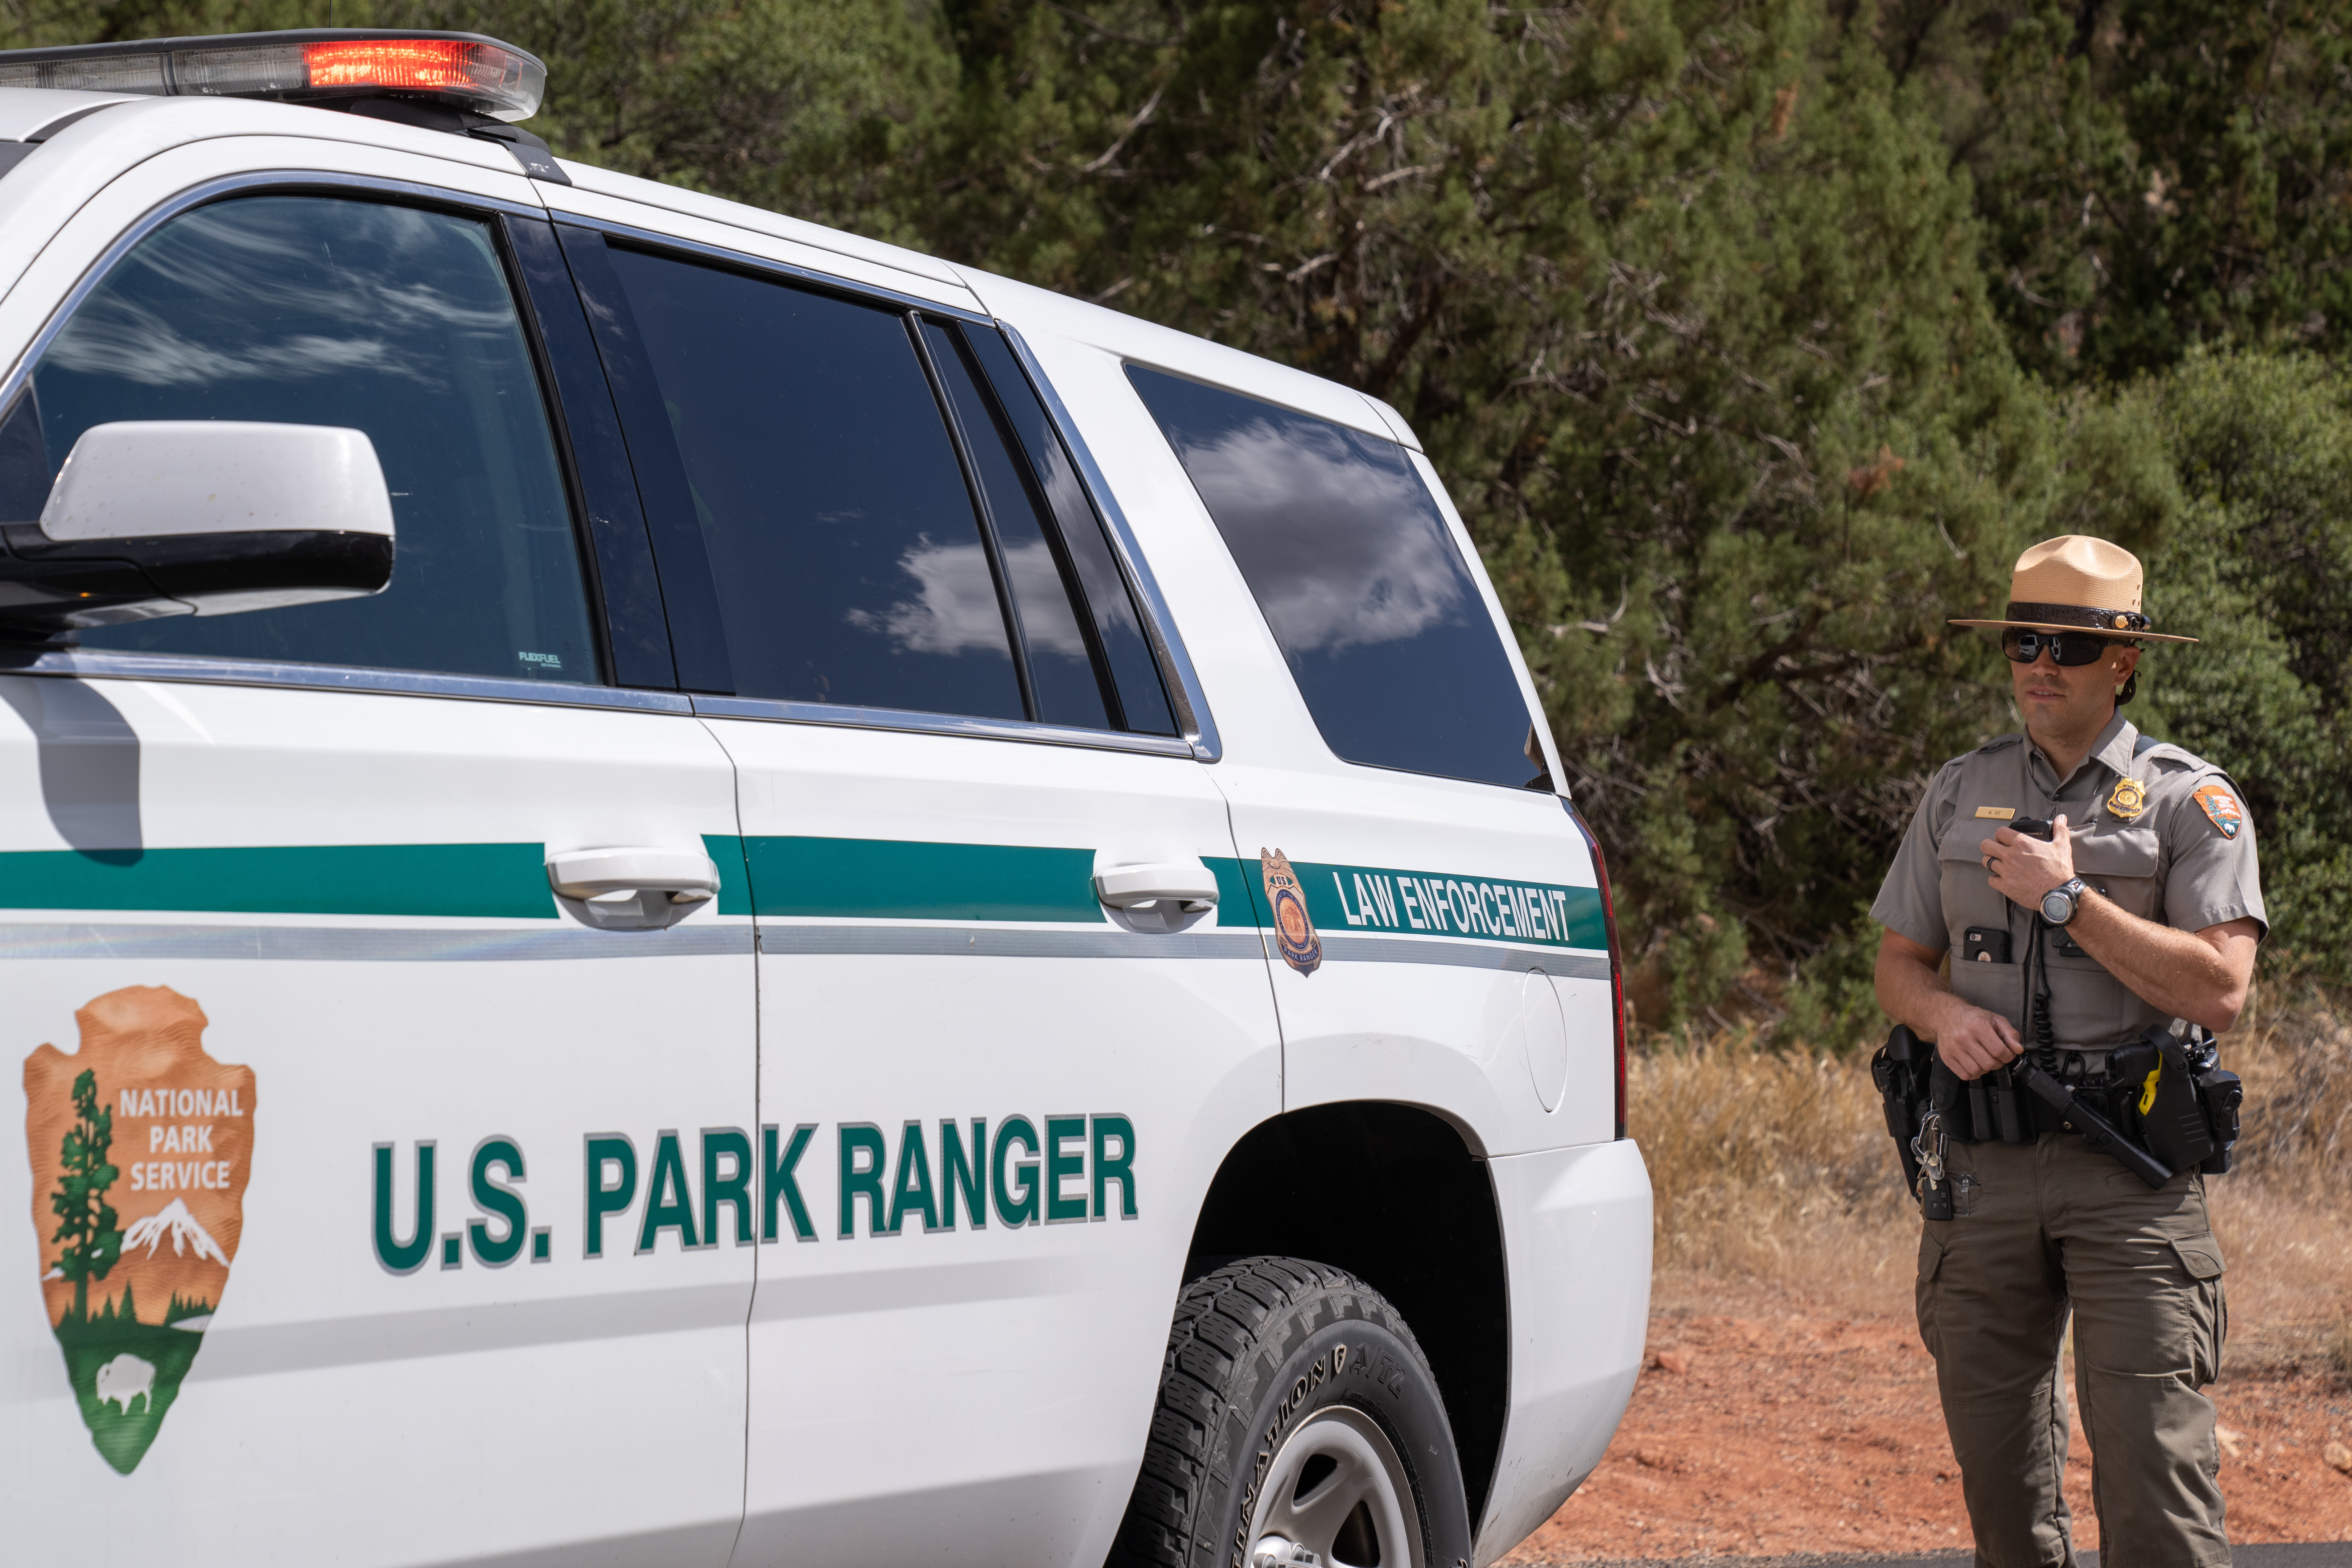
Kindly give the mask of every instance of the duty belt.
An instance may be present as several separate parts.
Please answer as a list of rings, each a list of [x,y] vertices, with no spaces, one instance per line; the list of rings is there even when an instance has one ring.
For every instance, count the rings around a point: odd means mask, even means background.
[[[1978,1079],[1960,1081],[1907,1027],[1898,1026],[1871,1064],[1906,1179],[1931,1220],[1949,1217],[1950,1194],[1943,1184],[1940,1154],[1946,1142],[2032,1143],[2054,1131],[2082,1136],[2156,1188],[2191,1166],[2217,1175],[2230,1169],[2243,1092],[2236,1075],[2219,1068],[2211,1037],[2200,1028],[2180,1038],[2158,1025],[2135,1041],[2074,1052],[2052,1074],[2031,1054]]]

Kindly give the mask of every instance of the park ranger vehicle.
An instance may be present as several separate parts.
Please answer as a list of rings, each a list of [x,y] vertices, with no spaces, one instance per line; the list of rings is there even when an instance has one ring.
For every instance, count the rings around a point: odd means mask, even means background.
[[[0,1174],[0,1531],[12,1563],[1210,1564],[1483,1565],[1528,1534],[1597,1464],[1633,1385],[1646,1320],[1651,1194],[1623,1121],[1622,989],[1602,858],[1570,805],[1533,685],[1457,514],[1402,417],[1353,390],[1108,310],[855,236],[555,158],[524,129],[545,70],[520,49],[472,36],[320,31],[0,54],[0,1013],[24,1081],[24,1141]]]

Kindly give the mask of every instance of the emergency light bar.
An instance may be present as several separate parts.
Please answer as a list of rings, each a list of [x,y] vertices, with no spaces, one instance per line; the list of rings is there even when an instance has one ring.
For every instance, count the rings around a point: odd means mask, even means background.
[[[507,122],[531,117],[543,98],[547,68],[540,59],[504,42],[474,34],[390,30],[317,29],[0,51],[0,86],[175,96],[245,97],[313,103],[345,98],[395,96],[429,99]]]

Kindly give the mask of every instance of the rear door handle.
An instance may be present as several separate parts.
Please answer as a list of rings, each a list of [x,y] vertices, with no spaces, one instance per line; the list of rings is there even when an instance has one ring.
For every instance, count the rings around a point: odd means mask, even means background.
[[[719,876],[713,861],[701,851],[650,847],[618,847],[561,851],[549,856],[546,865],[550,884],[569,912],[601,930],[659,929],[675,923],[717,895]]]
[[[1097,873],[1093,880],[1100,902],[1113,909],[1128,910],[1145,905],[1173,902],[1187,913],[1197,913],[1215,907],[1219,895],[1214,874],[1197,859],[1112,866]]]

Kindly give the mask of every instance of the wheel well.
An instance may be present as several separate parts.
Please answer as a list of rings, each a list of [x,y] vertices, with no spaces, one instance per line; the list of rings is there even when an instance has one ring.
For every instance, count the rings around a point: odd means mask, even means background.
[[[1347,1269],[1381,1291],[1403,1314],[1431,1363],[1453,1427],[1474,1531],[1482,1517],[1502,1436],[1508,1395],[1507,1274],[1496,1205],[1487,1170],[1453,1127],[1428,1110],[1394,1103],[1352,1102],[1313,1107],[1276,1117],[1254,1128],[1226,1156],[1203,1204],[1185,1269],[1188,1282],[1238,1257],[1291,1256]]]

